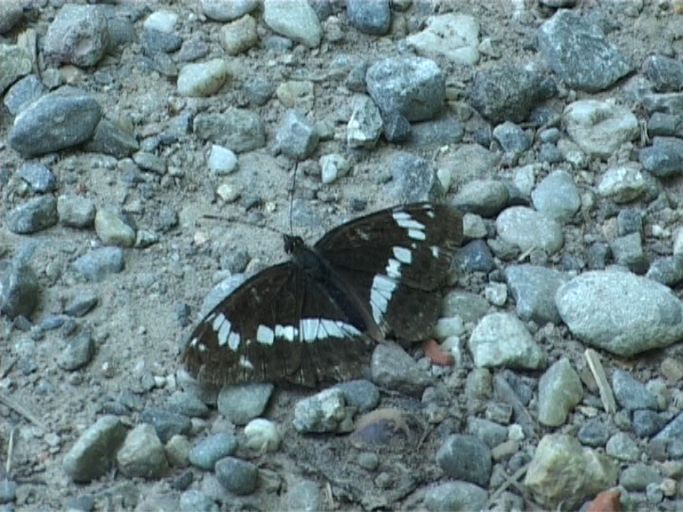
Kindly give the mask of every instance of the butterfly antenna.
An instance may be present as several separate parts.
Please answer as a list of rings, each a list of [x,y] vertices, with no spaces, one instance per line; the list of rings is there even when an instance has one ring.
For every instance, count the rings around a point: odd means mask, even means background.
[[[289,210],[288,214],[289,218],[289,227],[290,235],[293,235],[293,207],[294,195],[296,184],[296,177],[298,166],[298,160],[296,160],[293,172],[292,179],[289,191]]]

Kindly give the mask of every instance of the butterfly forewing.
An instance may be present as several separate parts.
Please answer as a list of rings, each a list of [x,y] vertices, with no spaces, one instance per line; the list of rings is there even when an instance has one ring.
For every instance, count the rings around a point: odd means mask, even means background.
[[[327,233],[315,246],[341,279],[352,284],[357,292],[368,305],[373,318],[385,333],[389,332],[406,341],[412,341],[429,336],[440,311],[441,297],[437,292],[444,284],[455,249],[462,242],[462,217],[458,211],[448,206],[419,203],[384,210],[349,222]]]

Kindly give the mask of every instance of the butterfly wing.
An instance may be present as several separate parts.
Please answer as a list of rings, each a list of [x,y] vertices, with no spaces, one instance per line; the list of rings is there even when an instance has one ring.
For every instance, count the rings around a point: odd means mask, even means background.
[[[330,231],[316,243],[315,248],[330,265],[338,279],[353,286],[355,293],[368,305],[372,318],[384,333],[392,333],[401,340],[414,341],[430,335],[441,309],[441,295],[439,291],[444,284],[454,252],[462,240],[462,216],[457,210],[449,206],[426,203],[416,203],[383,210],[351,221]]]
[[[191,335],[183,357],[187,369],[202,382],[218,385],[229,383],[286,381],[307,386],[315,386],[325,381],[338,381],[357,377],[373,343],[344,311],[322,286],[291,261],[268,268],[249,279],[221,302],[199,323]]]

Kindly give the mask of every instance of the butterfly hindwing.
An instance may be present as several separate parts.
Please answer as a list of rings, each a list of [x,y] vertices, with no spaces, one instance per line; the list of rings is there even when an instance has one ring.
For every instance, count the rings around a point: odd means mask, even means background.
[[[294,263],[290,262],[268,268],[249,279],[221,302],[202,320],[191,335],[184,357],[187,369],[202,382],[219,385],[227,383],[285,381],[312,387],[326,381],[337,381],[357,377],[373,343],[361,330],[363,326],[356,326],[331,295]]]
[[[428,337],[440,312],[441,296],[438,290],[443,286],[455,249],[462,242],[462,217],[458,211],[448,206],[418,203],[383,210],[351,221],[327,233],[315,246],[341,279],[353,285],[356,291],[369,306],[374,320],[386,332],[390,332],[402,340],[412,341]]]

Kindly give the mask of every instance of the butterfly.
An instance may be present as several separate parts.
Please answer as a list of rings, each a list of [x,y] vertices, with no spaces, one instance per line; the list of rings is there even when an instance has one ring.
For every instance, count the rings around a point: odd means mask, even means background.
[[[455,208],[431,203],[415,203],[392,207],[354,219],[331,230],[311,247],[298,236],[284,235],[284,247],[291,260],[267,268],[248,279],[225,298],[198,323],[189,337],[183,356],[185,367],[201,382],[214,385],[253,382],[284,382],[313,387],[329,382],[348,380],[359,376],[374,346],[390,337],[404,341],[416,341],[429,337],[440,313],[442,297],[440,291],[446,279],[454,252],[462,241],[462,216]]]

